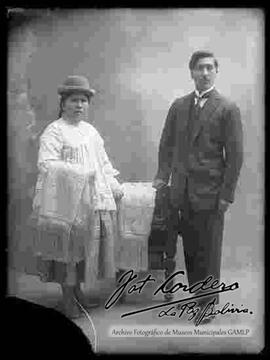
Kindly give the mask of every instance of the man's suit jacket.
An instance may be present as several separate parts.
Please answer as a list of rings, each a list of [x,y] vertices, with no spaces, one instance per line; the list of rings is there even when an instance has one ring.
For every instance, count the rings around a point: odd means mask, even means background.
[[[199,119],[196,119],[190,141],[188,135],[188,122],[190,118],[190,110],[194,103],[195,92],[175,100],[169,110],[161,137],[159,149],[159,165],[156,178],[168,183],[171,175],[171,197],[172,205],[181,208],[184,202],[185,187],[187,183],[190,202],[194,210],[208,210],[216,208],[219,198],[230,202],[234,202],[234,195],[236,186],[243,160],[243,137],[240,111],[235,104],[221,95],[214,89],[201,110]]]

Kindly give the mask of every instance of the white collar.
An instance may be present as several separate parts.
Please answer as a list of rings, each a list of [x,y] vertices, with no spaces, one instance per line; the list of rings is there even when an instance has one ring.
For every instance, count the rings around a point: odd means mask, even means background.
[[[197,89],[195,89],[195,92],[196,96],[200,98],[201,97],[205,94],[213,90],[215,86],[213,84],[213,86],[205,91],[204,91],[200,93],[199,93]]]

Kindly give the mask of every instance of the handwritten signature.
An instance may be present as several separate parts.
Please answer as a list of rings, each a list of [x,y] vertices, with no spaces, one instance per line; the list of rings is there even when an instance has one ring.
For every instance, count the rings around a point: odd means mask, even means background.
[[[246,308],[240,309],[236,307],[228,302],[220,309],[215,309],[214,307],[216,302],[215,298],[209,302],[202,308],[196,307],[197,303],[196,301],[189,302],[177,307],[173,306],[166,310],[162,310],[158,315],[159,318],[166,317],[176,317],[178,314],[178,318],[181,318],[184,313],[191,316],[187,319],[190,321],[197,317],[194,323],[196,327],[205,319],[210,318],[214,316],[220,315],[224,315],[228,313],[248,313],[252,314],[253,313]]]
[[[193,320],[197,314],[195,325],[200,324],[202,320],[208,317],[215,316],[220,314],[223,315],[229,312],[248,313],[249,309],[239,309],[233,307],[229,309],[230,303],[228,303],[220,310],[214,310],[216,299],[213,295],[236,290],[240,287],[238,282],[227,285],[223,282],[220,283],[210,275],[204,280],[190,286],[178,281],[172,285],[173,281],[177,276],[186,274],[181,270],[175,272],[170,276],[157,288],[153,294],[155,296],[160,293],[165,294],[174,294],[180,290],[186,293],[186,292],[192,295],[191,297],[187,297],[177,300],[172,301],[135,310],[121,315],[122,318],[141,313],[170,306],[172,306],[169,309],[160,311],[157,317],[174,317],[178,315],[179,319],[184,313],[190,315],[189,320]],[[116,304],[118,300],[125,292],[128,294],[136,293],[141,294],[144,288],[150,283],[156,282],[156,279],[150,274],[145,278],[136,282],[135,280],[138,276],[133,270],[129,270],[122,275],[118,281],[120,285],[109,298],[105,305],[105,309],[109,309]],[[201,307],[197,307],[197,300],[208,297],[211,296],[212,300],[206,304],[203,309]],[[180,309],[179,314],[175,311]],[[201,294],[197,295],[199,290]]]

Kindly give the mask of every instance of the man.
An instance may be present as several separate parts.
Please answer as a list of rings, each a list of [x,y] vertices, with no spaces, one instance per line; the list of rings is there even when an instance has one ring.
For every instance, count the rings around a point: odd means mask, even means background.
[[[243,160],[243,147],[241,118],[239,109],[235,104],[224,97],[215,89],[214,85],[218,69],[218,62],[215,58],[213,53],[206,51],[197,51],[192,56],[189,63],[190,74],[195,84],[195,91],[174,101],[169,110],[160,141],[158,171],[152,186],[159,190],[168,184],[171,177],[170,197],[169,232],[166,253],[168,263],[172,263],[176,252],[177,235],[179,231],[179,213],[180,215],[180,231],[182,236],[188,281],[190,286],[212,275],[214,279],[220,279],[221,252],[224,222],[224,214],[234,199],[234,194]],[[213,298],[206,299],[202,298],[199,302],[201,309]],[[215,296],[215,304],[219,302],[219,297]]]

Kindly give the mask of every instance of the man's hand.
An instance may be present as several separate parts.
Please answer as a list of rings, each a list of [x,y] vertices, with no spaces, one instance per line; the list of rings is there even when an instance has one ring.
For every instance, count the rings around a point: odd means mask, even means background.
[[[156,190],[160,190],[161,189],[167,185],[163,180],[159,179],[155,179],[152,184],[152,187],[156,189]]]
[[[222,212],[226,212],[230,204],[231,203],[223,199],[220,199],[219,201],[219,205],[218,210]]]

